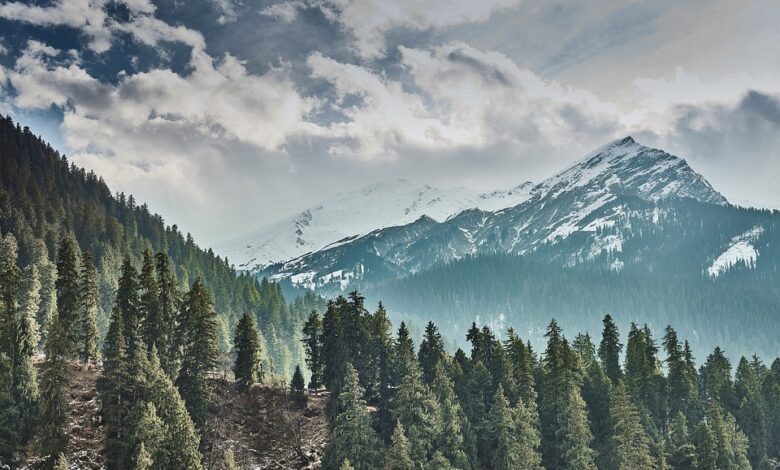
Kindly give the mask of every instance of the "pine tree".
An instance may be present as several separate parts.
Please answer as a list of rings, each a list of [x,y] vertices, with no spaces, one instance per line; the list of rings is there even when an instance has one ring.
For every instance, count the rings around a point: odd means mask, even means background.
[[[70,355],[76,352],[79,338],[79,322],[81,306],[78,258],[76,242],[70,237],[65,237],[61,241],[57,255],[57,278],[56,282],[57,304],[57,317],[58,327],[62,335],[66,354]]]
[[[610,469],[615,467],[612,437],[613,433],[613,423],[610,411],[610,396],[612,392],[612,384],[600,362],[594,359],[592,352],[593,348],[591,343],[587,348],[590,359],[583,359],[584,375],[581,390],[582,397],[586,402],[590,424],[590,428],[594,438],[593,447],[597,452],[596,463],[600,469]]]
[[[261,354],[259,337],[254,320],[251,315],[245,313],[239,321],[236,327],[234,344],[236,357],[233,371],[240,389],[247,390],[260,379]]]
[[[439,363],[435,370],[431,390],[440,405],[442,426],[441,432],[434,446],[456,468],[466,470],[470,469],[470,463],[465,450],[463,431],[466,419],[454,391],[454,385],[445,372],[443,363]]]
[[[586,408],[585,404],[576,388],[570,388],[569,395],[561,419],[560,438],[561,442],[560,447],[561,451],[562,469],[579,470],[596,470],[595,453],[590,446],[592,438],[588,425]]]
[[[388,470],[413,470],[414,466],[410,454],[410,442],[406,437],[403,425],[399,422],[397,422],[391,438],[392,445],[388,451],[387,455],[385,468]]]
[[[215,368],[218,358],[216,313],[213,309],[211,297],[200,279],[196,280],[187,296],[183,309],[187,320],[185,324],[182,366],[176,383],[197,428],[202,430],[206,422],[209,401],[211,394],[211,388],[207,374]]]
[[[52,470],[69,470],[68,462],[67,461],[63,454],[59,454],[56,458],[53,463]]]
[[[736,396],[732,379],[732,368],[731,363],[720,347],[716,347],[713,352],[707,358],[705,362],[701,367],[699,372],[700,382],[699,390],[700,400],[703,403],[718,402],[727,412],[732,412],[737,408]]]
[[[150,351],[154,348],[160,351],[162,345],[159,339],[160,332],[164,329],[160,310],[159,282],[156,275],[155,261],[151,251],[148,247],[144,252],[142,264],[139,279],[139,300],[138,309],[139,321],[141,324],[141,334],[148,350]]]
[[[716,438],[711,428],[706,420],[702,420],[699,424],[696,431],[696,458],[698,464],[696,468],[702,470],[718,470],[718,455]]]
[[[18,416],[16,424],[19,439],[22,443],[27,442],[32,435],[34,425],[38,417],[39,393],[37,375],[33,362],[33,357],[39,336],[37,327],[36,318],[40,296],[40,285],[36,266],[32,265],[21,272],[21,281],[19,285],[18,303],[16,311],[12,313],[10,336],[11,343],[8,350],[10,354],[12,377],[12,394]],[[14,277],[14,273],[4,269],[4,275]]]
[[[120,468],[124,454],[124,439],[125,421],[129,411],[131,396],[131,379],[128,375],[127,345],[124,336],[124,322],[118,305],[113,311],[107,334],[104,343],[103,360],[103,370],[97,382],[97,388],[100,395],[101,409],[105,430],[105,445],[104,452],[108,468]]]
[[[137,468],[146,464],[147,469],[154,460],[154,456],[160,454],[163,440],[165,436],[165,425],[159,417],[154,404],[141,400],[135,404],[128,418],[128,426],[127,435],[124,439],[127,457],[123,460],[130,463],[129,468]]]
[[[291,394],[294,402],[300,406],[305,406],[307,400],[305,392],[305,381],[301,370],[299,365],[296,365],[295,371],[291,380],[290,385]]]
[[[146,450],[144,443],[142,442],[139,447],[133,459],[134,463],[132,467],[135,470],[150,470],[153,466],[153,461],[150,454]]]
[[[21,272],[17,264],[18,249],[16,239],[9,234],[0,239],[0,352],[5,353],[13,362],[16,339],[16,320],[19,290],[21,286]]]
[[[603,320],[602,338],[598,350],[599,357],[608,377],[614,384],[622,378],[622,371],[620,367],[619,357],[624,345],[620,341],[619,332],[617,327],[610,315],[606,315]]]
[[[370,419],[363,396],[365,392],[360,385],[357,372],[348,362],[345,366],[345,373],[343,385],[339,398],[339,408],[341,412],[337,415],[330,442],[323,458],[323,466],[325,470],[335,469],[346,460],[355,462],[355,470],[372,470],[380,466],[379,442],[375,432],[371,427]]]
[[[667,387],[668,413],[672,416],[679,412],[685,413],[689,413],[696,400],[696,378],[695,371],[690,371],[686,362],[685,352],[678,339],[676,331],[670,326],[667,326],[663,342],[663,345],[667,355],[666,364],[668,372],[667,377]]]
[[[340,470],[355,470],[355,469],[351,464],[349,458],[345,459],[344,460],[338,468]]]
[[[522,422],[530,416],[523,409],[524,405],[520,402],[515,410],[511,407],[504,394],[503,387],[499,385],[488,416],[492,461],[492,468],[496,470],[541,469],[541,456],[538,452],[539,438],[535,428],[531,422]]]
[[[418,360],[422,371],[422,375],[424,383],[429,384],[433,381],[436,367],[444,358],[444,347],[442,337],[434,323],[429,321],[425,328],[425,332],[418,351]]]
[[[632,403],[626,387],[621,380],[613,390],[611,404],[611,415],[614,422],[614,433],[613,437],[617,464],[618,468],[637,469],[649,469],[656,468],[650,450],[650,440],[642,425],[639,411]]]
[[[43,405],[42,416],[42,422],[45,423],[40,441],[42,453],[47,456],[50,461],[54,459],[64,451],[68,441],[67,425],[68,419],[68,402],[67,391],[69,384],[68,366],[66,358],[71,348],[66,332],[60,325],[58,315],[53,321],[45,345],[45,358],[41,370],[41,401]]]
[[[375,415],[375,427],[382,439],[388,438],[394,428],[394,422],[392,414],[391,403],[397,384],[393,382],[393,354],[392,327],[386,311],[381,301],[371,320],[371,352],[376,376],[373,380],[377,383],[377,396],[375,397],[377,405],[377,411]]]
[[[508,338],[505,345],[509,361],[513,364],[514,381],[516,382],[519,396],[527,405],[533,405],[535,410],[535,405],[537,398],[535,387],[535,381],[533,373],[534,361],[533,352],[529,345],[524,344],[522,340],[518,337],[513,329],[509,327],[508,334]]]
[[[156,261],[156,275],[158,282],[158,291],[159,321],[160,329],[157,334],[157,348],[160,358],[161,366],[170,379],[175,379],[178,373],[179,345],[174,336],[176,328],[178,296],[175,279],[173,277],[168,256],[164,253],[157,253],[155,257]]]
[[[402,367],[408,372],[403,381],[399,384],[393,407],[394,415],[403,426],[411,444],[411,456],[414,462],[423,462],[428,460],[433,452],[433,447],[442,430],[442,418],[439,404],[422,381],[422,375],[416,360],[406,358],[410,362]]]
[[[12,374],[11,361],[4,352],[0,352],[0,464],[13,461],[15,456],[20,439],[17,430],[17,426],[19,418],[18,409],[12,395]]]
[[[672,420],[669,426],[667,442],[670,455],[668,461],[672,468],[683,470],[692,470],[697,468],[697,457],[696,448],[690,438],[687,419],[682,412],[678,412]]]
[[[56,314],[56,265],[49,259],[47,247],[42,241],[38,241],[33,244],[32,250],[33,254],[33,266],[37,269],[41,286],[40,295],[40,302],[36,316],[39,329],[39,337],[36,346],[40,346],[45,339],[47,330],[53,318]]]
[[[140,322],[138,309],[140,301],[138,297],[139,293],[138,278],[138,274],[128,254],[123,259],[121,269],[121,273],[116,294],[116,306],[121,314],[123,322],[122,329],[127,346],[128,355],[132,356],[138,348],[138,344],[141,340],[140,333]]]
[[[97,274],[92,255],[88,252],[84,252],[82,256],[82,263],[80,279],[80,293],[81,307],[80,305],[79,351],[82,361],[87,362],[92,361],[96,361],[99,357],[98,343],[99,337],[96,320],[98,297],[98,281]]]
[[[323,324],[318,312],[312,311],[304,325],[303,330],[305,351],[307,364],[311,372],[309,387],[314,390],[319,390],[323,385],[323,369],[322,346]]]

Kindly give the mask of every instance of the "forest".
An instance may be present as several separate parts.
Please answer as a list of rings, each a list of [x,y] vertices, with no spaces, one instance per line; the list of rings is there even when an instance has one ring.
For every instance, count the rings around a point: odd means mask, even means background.
[[[343,469],[588,469],[768,469],[780,467],[780,358],[767,365],[757,357],[740,358],[735,370],[722,349],[717,347],[697,364],[688,342],[670,326],[656,339],[646,325],[631,323],[624,339],[611,315],[603,317],[601,338],[579,333],[569,340],[554,319],[545,327],[545,348],[538,352],[511,328],[501,337],[487,326],[472,325],[465,333],[471,353],[460,349],[449,355],[436,325],[430,321],[417,348],[403,322],[394,336],[385,309],[381,304],[373,314],[366,310],[363,297],[355,292],[331,302],[322,318],[314,312],[305,324],[304,337],[311,375],[310,389],[326,388],[330,392],[328,411],[334,429],[323,461],[324,468]]]

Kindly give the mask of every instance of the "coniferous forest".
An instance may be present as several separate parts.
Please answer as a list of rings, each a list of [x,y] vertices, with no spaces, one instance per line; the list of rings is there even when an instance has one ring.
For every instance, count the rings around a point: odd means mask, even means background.
[[[327,302],[309,291],[288,304],[278,284],[235,272],[228,261],[199,246],[127,195],[112,195],[102,179],[71,164],[32,133],[4,117],[0,131],[0,468],[230,469],[247,467],[247,451],[225,436],[225,402],[246,400],[264,392],[282,397],[281,414],[258,417],[254,402],[230,421],[258,419],[293,437],[262,436],[255,439],[284,441],[295,456],[297,468],[351,469],[717,469],[780,468],[780,359],[754,356],[733,361],[720,346],[697,357],[688,340],[669,326],[658,336],[642,321],[630,323],[603,316],[600,335],[564,331],[554,319],[546,326],[542,348],[512,329],[500,331],[474,323],[459,334],[470,347],[455,350],[432,321],[418,334],[402,321],[395,327],[381,302],[372,314],[357,291]],[[79,420],[81,387],[95,386],[95,416],[85,424],[94,432],[86,443]],[[320,415],[324,421],[322,442],[317,451],[305,451],[305,420]],[[96,447],[101,459],[89,468],[71,460],[83,446]],[[276,460],[260,468],[288,468]],[[408,293],[419,297],[422,285]]]

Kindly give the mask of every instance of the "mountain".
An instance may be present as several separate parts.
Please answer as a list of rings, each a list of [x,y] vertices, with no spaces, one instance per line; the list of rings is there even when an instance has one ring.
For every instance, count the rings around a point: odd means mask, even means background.
[[[335,243],[357,238],[376,229],[409,224],[423,215],[438,221],[444,221],[449,217],[470,208],[493,210],[514,206],[528,199],[532,183],[526,182],[510,189],[478,193],[463,188],[441,189],[400,179],[390,181],[379,182],[351,192],[340,194],[329,200],[301,212],[295,216],[278,221],[245,235],[224,243],[217,249],[241,270],[254,271],[276,263],[321,250]]]
[[[402,319],[420,327],[433,319],[447,337],[466,347],[460,333],[473,321],[489,324],[500,330],[510,325],[527,335],[536,346],[544,343],[539,325],[554,317],[566,330],[600,333],[600,320],[606,312],[627,324],[642,317],[659,338],[667,324],[676,324],[700,353],[720,344],[734,354],[775,354],[776,337],[780,334],[780,212],[733,206],[682,159],[625,138],[609,143],[531,189],[528,198],[515,206],[493,211],[468,209],[441,222],[425,215],[408,224],[384,228],[263,269],[257,275],[333,296],[355,288],[365,293],[369,302],[383,301],[396,321]]]
[[[620,228],[627,214],[624,203],[636,199],[655,204],[670,200],[692,199],[704,204],[726,205],[728,201],[683,160],[661,150],[644,147],[628,137],[610,143],[596,150],[563,171],[532,187],[523,201],[512,207],[493,210],[469,209],[440,222],[429,216],[423,216],[408,224],[376,230],[368,234],[347,239],[318,251],[270,266],[260,271],[260,275],[289,280],[294,284],[317,289],[331,284],[343,289],[355,280],[366,279],[374,280],[401,276],[425,270],[438,263],[456,260],[468,255],[491,253],[525,254],[556,244],[576,234],[587,234],[591,240],[587,256],[591,258],[604,251],[619,251],[625,240]],[[580,256],[583,253],[567,253],[559,251],[556,257],[567,255]],[[613,266],[618,267],[623,261],[615,258]]]

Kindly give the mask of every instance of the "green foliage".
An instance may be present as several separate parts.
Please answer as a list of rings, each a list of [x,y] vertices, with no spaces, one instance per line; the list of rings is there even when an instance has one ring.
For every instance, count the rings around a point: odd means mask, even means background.
[[[96,320],[98,297],[98,282],[97,273],[92,255],[84,251],[82,258],[80,278],[80,307],[79,350],[81,358],[84,362],[95,361],[99,359],[99,350],[98,346],[99,336]]]
[[[620,366],[619,357],[624,345],[620,341],[619,332],[617,326],[610,315],[606,315],[603,320],[602,338],[598,348],[598,354],[607,376],[615,385],[622,377],[622,371]]]
[[[534,422],[530,420],[531,416],[521,401],[515,408],[511,407],[504,394],[503,389],[500,385],[495,395],[488,419],[492,460],[492,468],[496,470],[531,469],[541,469],[541,456],[538,451],[539,443],[539,438]]]
[[[198,278],[193,285],[186,297],[182,310],[182,321],[180,325],[182,332],[182,364],[176,383],[197,428],[203,430],[206,420],[211,391],[208,375],[216,366],[218,357],[216,312],[213,310],[211,298],[202,282]]]
[[[626,387],[621,380],[612,391],[610,412],[614,423],[614,434],[615,462],[619,468],[632,468],[652,469],[656,467],[650,449],[650,440],[642,424],[640,414],[636,406],[632,403]]]
[[[245,313],[238,322],[235,332],[235,363],[233,369],[234,374],[239,387],[245,390],[249,389],[252,385],[260,380],[261,376],[261,358],[260,341],[254,320],[249,314]]]
[[[323,361],[322,352],[323,332],[323,325],[322,320],[318,312],[312,311],[304,324],[302,332],[306,353],[306,362],[311,372],[309,387],[317,391],[323,384]]]
[[[57,279],[55,284],[57,296],[57,320],[63,339],[66,353],[70,355],[76,352],[79,338],[80,298],[80,282],[77,247],[75,240],[68,236],[61,240],[57,253]]]
[[[44,424],[40,441],[41,452],[51,460],[54,459],[64,451],[69,438],[67,431],[69,404],[67,394],[69,383],[68,365],[66,359],[72,348],[68,333],[61,327],[58,316],[53,319],[45,345],[45,358],[41,368],[41,392],[42,414],[41,420]]]
[[[305,406],[307,400],[305,392],[305,380],[302,373],[300,367],[296,365],[295,371],[291,380],[290,385],[291,395],[294,401],[300,406]]]
[[[411,456],[411,445],[405,434],[403,426],[400,422],[397,422],[391,438],[391,446],[387,453],[385,467],[388,470],[414,470],[414,465]]]
[[[343,462],[355,462],[355,470],[371,470],[380,467],[379,441],[375,432],[371,427],[370,419],[363,396],[365,391],[359,382],[358,374],[351,364],[346,363],[343,385],[339,398],[339,408],[341,412],[336,416],[334,429],[323,459],[323,468],[327,470],[343,468]]]

